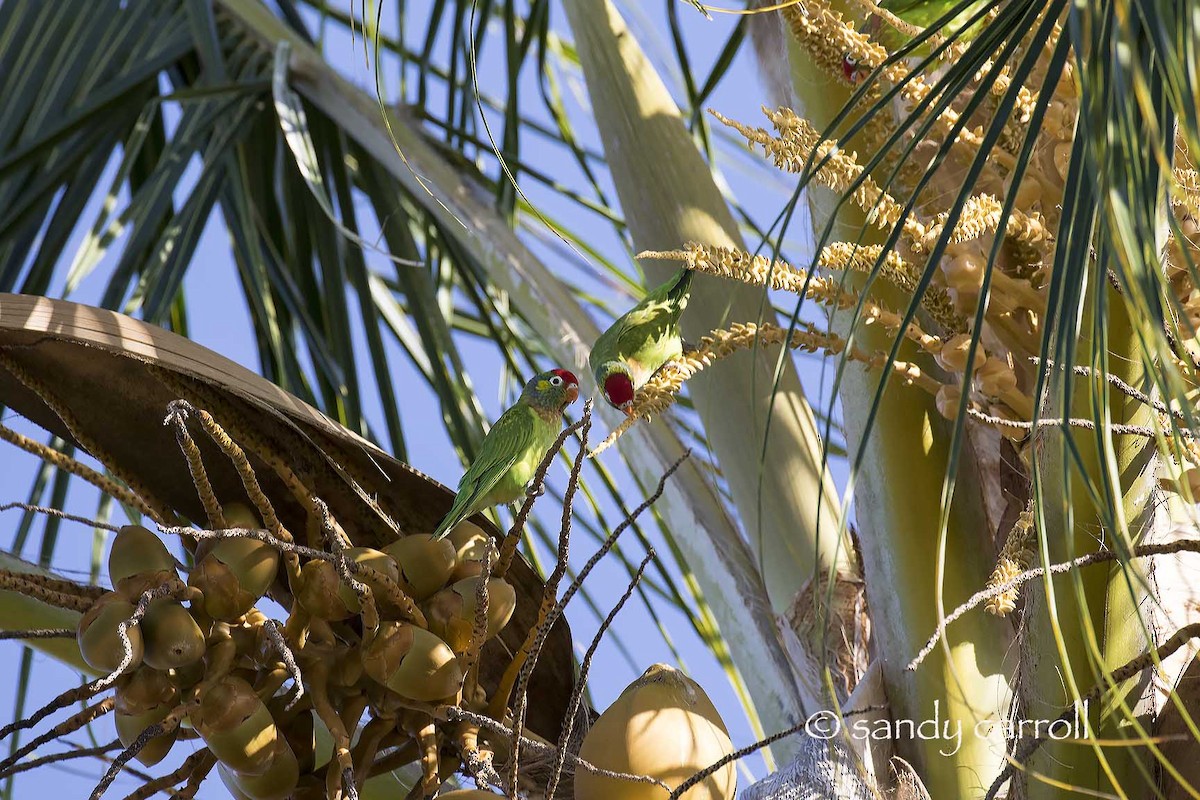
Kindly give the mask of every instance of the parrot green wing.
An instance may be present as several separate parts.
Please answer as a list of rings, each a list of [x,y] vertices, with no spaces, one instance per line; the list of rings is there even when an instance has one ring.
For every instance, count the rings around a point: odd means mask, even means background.
[[[488,505],[488,496],[516,464],[523,459],[537,438],[536,413],[526,405],[519,402],[502,413],[484,439],[477,456],[460,480],[452,507],[433,534],[434,540],[442,539],[458,524]]]
[[[680,346],[679,318],[687,304],[693,272],[683,268],[679,273],[647,294],[643,300],[612,324],[596,341],[589,356],[589,363],[594,371],[608,361],[637,361],[652,371],[675,355]]]

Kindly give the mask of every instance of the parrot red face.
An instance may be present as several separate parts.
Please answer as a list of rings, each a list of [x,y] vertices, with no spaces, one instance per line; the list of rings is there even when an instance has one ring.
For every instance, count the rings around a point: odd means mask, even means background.
[[[604,382],[603,389],[604,396],[611,405],[623,411],[628,416],[632,416],[632,403],[634,396],[634,388],[629,375],[620,372],[616,372],[607,377]]]
[[[576,376],[570,371],[563,369],[555,369],[550,371],[561,381],[561,384],[567,386],[566,404],[569,405],[575,402],[579,395],[578,380]],[[551,379],[552,384],[554,379]]]

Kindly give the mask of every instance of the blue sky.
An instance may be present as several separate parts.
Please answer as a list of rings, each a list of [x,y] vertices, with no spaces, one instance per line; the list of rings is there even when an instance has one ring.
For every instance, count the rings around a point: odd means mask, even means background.
[[[242,303],[227,301],[241,296],[220,215],[213,216],[184,285],[192,308],[191,331],[194,340],[254,370],[258,365],[249,317]],[[393,383],[402,397],[405,431],[412,465],[448,485],[454,485],[463,470],[440,423],[441,413],[432,394],[396,346],[392,345]],[[631,601],[614,626],[624,647],[610,639],[600,646],[590,685],[594,704],[601,709],[646,666],[657,661],[679,663],[642,604]],[[740,706],[721,670],[682,614],[658,602],[662,624],[684,666],[707,689],[729,726],[736,746],[753,741]],[[723,146],[717,159],[730,186],[758,222],[768,225],[787,199],[792,180],[759,165],[757,159]],[[747,44],[708,103],[729,116],[757,124],[766,95]],[[679,98],[684,96],[664,19],[667,2],[618,2],[645,49]],[[592,586],[596,609],[577,603],[568,612],[580,654],[587,646],[601,617],[625,589],[626,571],[608,560],[596,573]],[[521,182],[534,204],[544,203],[555,218],[590,235],[606,255],[632,272],[634,268],[610,227],[575,206],[560,202],[549,206],[554,195],[531,181]],[[709,22],[684,3],[678,4],[694,72],[705,75],[738,18],[721,14]],[[491,346],[464,338],[460,343],[468,360],[470,378],[492,420],[507,403],[512,385],[503,381],[501,366]],[[85,797],[95,783],[96,764],[77,761],[75,767],[56,767],[20,777],[15,784],[15,798],[48,791],[67,797]],[[63,573],[85,577],[90,573],[94,544],[91,529],[66,522],[59,532],[53,563]],[[363,63],[362,41],[351,42],[344,28],[331,24],[326,29],[331,60],[354,82],[370,91],[374,80]],[[31,706],[35,707],[78,680],[78,676],[45,656],[34,655]],[[0,448],[0,469],[7,489],[0,501],[24,500],[38,468],[31,458]],[[566,184],[579,186],[579,171],[565,154],[529,138],[523,142],[522,157]],[[21,659],[19,645],[0,642],[0,723],[12,718],[16,675]],[[490,69],[503,55],[493,46],[481,55],[480,78],[483,91],[500,94],[504,89],[501,69]],[[103,288],[111,256],[70,297],[78,302],[94,302]],[[67,506],[78,514],[94,515],[98,496],[86,486],[72,484]],[[564,84],[572,114],[587,116],[586,93],[579,76],[565,74]],[[550,265],[563,260],[561,248],[527,234],[525,239]],[[608,280],[595,279],[592,289],[616,308],[627,302]],[[22,554],[36,561],[45,522],[37,520]],[[822,378],[818,360],[801,360],[804,380],[816,390]],[[361,398],[368,418],[382,432],[382,417],[373,391]],[[120,778],[108,795],[119,798],[141,784],[136,779]],[[422,4],[409,2],[410,31],[420,32]],[[641,492],[626,480],[621,487],[630,506],[640,501]],[[592,552],[591,541],[580,541],[574,550],[579,564]],[[215,780],[200,791],[200,797],[225,797]],[[792,257],[807,254],[797,224]],[[35,432],[9,412],[3,421],[25,432]],[[112,736],[109,724],[96,724],[96,737],[105,742]],[[552,26],[565,32],[565,19],[555,3]],[[20,515],[7,511],[2,530],[14,530]],[[584,145],[600,148],[591,130],[580,128]],[[642,554],[636,542],[626,541],[630,559],[636,563]],[[368,265],[384,271],[384,259],[369,253]],[[565,468],[561,461],[552,480],[561,490]],[[391,0],[384,0],[385,26],[390,25]],[[189,745],[180,745],[170,763],[188,753]],[[746,765],[761,776],[762,764],[753,758]],[[488,114],[494,131],[501,129],[498,114]],[[620,518],[611,507],[603,508],[610,522]],[[384,84],[394,91],[397,81],[392,73]],[[115,163],[99,186],[108,186]],[[65,250],[68,263],[78,241]],[[371,376],[363,375],[363,386],[373,387]],[[61,281],[49,293],[61,296]],[[354,332],[365,350],[360,326]],[[87,742],[82,733],[73,740]]]

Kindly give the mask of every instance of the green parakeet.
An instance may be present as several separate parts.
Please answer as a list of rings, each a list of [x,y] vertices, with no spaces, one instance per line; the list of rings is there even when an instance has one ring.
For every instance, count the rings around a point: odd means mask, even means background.
[[[666,282],[649,292],[641,302],[614,322],[596,341],[588,358],[597,383],[610,405],[630,415],[635,389],[642,385],[662,366],[683,353],[679,321],[688,300],[693,272],[685,267]]]
[[[526,384],[517,402],[501,414],[482,442],[477,456],[460,480],[452,507],[432,535],[435,541],[444,538],[459,523],[481,510],[498,504],[511,502],[522,496],[543,458],[558,436],[565,408],[579,398],[578,380],[573,373],[561,368],[538,374]]]

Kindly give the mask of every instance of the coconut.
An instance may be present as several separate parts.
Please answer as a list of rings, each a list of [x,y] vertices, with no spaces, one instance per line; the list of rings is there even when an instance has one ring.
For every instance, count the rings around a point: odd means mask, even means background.
[[[77,641],[84,660],[95,669],[106,674],[115,670],[124,658],[125,651],[118,629],[119,625],[132,617],[136,607],[117,592],[109,592],[99,598],[80,620],[77,632]],[[125,671],[130,671],[141,663],[144,652],[143,636],[138,626],[131,625],[126,630],[134,654]]]
[[[360,601],[353,589],[343,581],[332,562],[321,560],[311,560],[302,567],[297,587],[293,587],[296,597],[304,608],[315,617],[329,621],[343,620],[361,611]],[[385,552],[363,547],[346,548],[345,554],[349,561],[371,567],[394,581],[398,579],[398,569],[396,563]],[[384,594],[378,581],[373,578],[361,574],[352,576],[366,585],[377,599]]]
[[[150,604],[140,626],[144,641],[144,662],[155,669],[166,670],[184,667],[197,662],[202,658],[206,650],[205,635],[190,613],[177,601],[161,597]]]
[[[952,372],[962,372],[966,371],[968,353],[972,342],[972,337],[968,334],[960,334],[951,338],[944,343],[940,352],[935,355],[935,360],[945,369]],[[977,345],[974,354],[974,367],[976,371],[983,367],[987,358],[982,345]]]
[[[148,726],[162,722],[178,704],[179,690],[166,674],[143,665],[119,685],[115,692],[114,723],[120,740],[125,747],[129,747]],[[178,735],[178,727],[170,732],[150,739],[136,755],[137,760],[146,766],[153,766],[162,760],[170,751]]]
[[[1017,379],[1014,371],[1005,358],[988,358],[981,369],[976,372],[975,378],[981,392],[990,397],[1000,397],[1016,388]]]
[[[297,579],[291,587],[296,599],[307,612],[316,618],[331,621],[337,621],[350,617],[359,604],[348,587],[343,587],[335,567],[330,562],[319,560],[312,560],[304,564]],[[343,589],[351,595],[348,599],[344,594]]]
[[[434,595],[426,604],[425,611],[430,631],[441,638],[457,653],[467,650],[474,628],[479,584],[483,578],[476,576],[458,582]],[[516,606],[516,595],[513,586],[501,578],[493,578],[488,581],[488,598],[486,640],[490,640],[502,630],[511,618]]]
[[[384,548],[384,552],[393,558],[398,566],[400,579],[410,588],[415,599],[422,601],[445,586],[455,568],[457,553],[453,541],[448,539],[434,541],[431,534],[416,534],[403,537]]]
[[[214,619],[229,621],[234,620],[249,612],[270,587],[278,571],[279,553],[272,546],[257,540],[247,538],[219,539],[207,551],[190,574],[188,583],[204,594],[204,611]]]
[[[228,676],[211,686],[201,695],[199,708],[191,715],[193,725],[214,755],[231,769],[244,775],[262,775],[268,771],[276,753],[276,740],[281,739],[271,714],[248,682],[238,677]]]
[[[956,384],[946,384],[939,388],[935,398],[935,404],[937,409],[942,416],[950,420],[954,420],[957,416],[958,409],[961,397],[961,387]]]
[[[160,538],[148,529],[138,525],[128,525],[122,527],[114,537],[108,560],[109,577],[115,589],[130,601],[136,603],[143,592],[156,588],[172,578],[177,578],[175,561]]]
[[[460,523],[451,530],[447,538],[454,546],[456,553],[456,564],[450,579],[457,581],[480,574],[485,554],[490,554],[490,563],[494,565],[498,558],[498,553],[494,540],[474,523],[465,521]]]
[[[697,683],[670,666],[656,663],[626,688],[590,729],[579,752],[581,758],[600,768],[614,771],[655,777],[674,789],[696,773],[734,751],[726,728],[709,698]],[[575,800],[663,800],[664,792],[660,786],[598,776],[581,768],[575,772]],[[735,764],[729,763],[683,794],[681,800],[733,800],[736,786]]]
[[[249,775],[237,772],[224,763],[217,765],[222,780],[235,796],[241,795],[249,800],[283,800],[290,797],[297,786],[300,774],[298,761],[284,738],[277,738],[273,744],[273,752],[269,760],[269,767],[260,775]]]
[[[441,700],[456,694],[462,684],[463,674],[460,665],[448,645],[429,631],[406,623],[388,621],[382,623],[370,645],[362,651],[363,668],[369,677],[405,698],[421,701]]]
[[[353,563],[371,568],[389,579],[394,583],[399,581],[399,569],[397,564],[386,552],[366,547],[352,547],[346,549],[345,556]],[[371,590],[378,603],[386,594],[382,583],[373,577],[361,573],[354,576]],[[349,597],[357,611],[358,601],[357,597],[349,587],[345,586],[345,591],[349,593]]]

